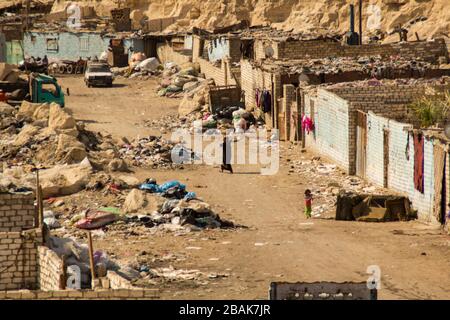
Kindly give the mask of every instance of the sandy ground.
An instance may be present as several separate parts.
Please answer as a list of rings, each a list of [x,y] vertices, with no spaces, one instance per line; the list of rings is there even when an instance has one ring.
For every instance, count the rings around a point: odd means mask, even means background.
[[[381,282],[380,299],[450,299],[450,238],[434,228],[418,222],[369,223],[336,221],[327,219],[316,219],[306,220],[303,214],[302,196],[304,189],[318,187],[319,183],[306,176],[288,172],[289,166],[287,159],[312,158],[312,153],[301,154],[295,145],[288,153],[282,155],[280,172],[273,176],[261,176],[253,167],[242,165],[235,166],[235,175],[220,173],[218,168],[207,166],[186,167],[177,171],[136,169],[134,174],[141,179],[154,176],[158,181],[177,179],[187,184],[187,189],[195,191],[210,204],[220,216],[248,227],[234,230],[207,230],[176,237],[170,233],[151,237],[133,236],[117,239],[96,239],[95,244],[96,248],[112,252],[120,259],[133,259],[143,251],[156,255],[171,253],[184,256],[185,260],[176,260],[171,263],[175,268],[196,269],[206,273],[229,273],[228,277],[207,280],[204,284],[174,283],[161,287],[161,299],[267,299],[269,284],[274,281],[339,281],[367,281],[366,268],[371,265],[378,265],[381,269]],[[71,96],[67,98],[67,106],[78,120],[83,120],[89,129],[130,137],[148,134],[152,131],[140,125],[144,119],[156,119],[163,115],[176,113],[177,100],[157,97],[155,91],[155,81],[118,80],[114,88],[85,88],[81,78],[61,78],[60,83],[71,90]]]

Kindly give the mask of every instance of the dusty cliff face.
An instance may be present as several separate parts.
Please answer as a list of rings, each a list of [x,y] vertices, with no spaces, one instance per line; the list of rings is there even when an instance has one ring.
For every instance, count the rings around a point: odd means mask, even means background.
[[[135,9],[139,10],[151,19],[166,17],[179,17],[177,23],[169,28],[172,30],[185,29],[193,26],[205,28],[211,28],[229,25],[244,19],[249,20],[252,25],[270,24],[274,27],[286,30],[302,31],[321,30],[325,32],[329,30],[344,32],[349,29],[349,4],[353,3],[357,6],[357,0],[210,0],[127,0],[125,5]],[[407,26],[410,31],[409,36],[415,38],[416,31],[421,39],[450,33],[450,1],[446,0],[364,0],[363,21],[364,29],[375,31],[378,25],[382,31],[390,31],[395,27],[399,25]],[[94,6],[99,15],[108,15],[110,9],[117,7],[118,0],[95,1],[91,0],[79,0],[78,2],[84,6]],[[70,1],[57,0],[54,5],[53,11],[63,10]],[[413,24],[407,24],[414,20],[420,20]],[[391,39],[397,39],[397,34]]]

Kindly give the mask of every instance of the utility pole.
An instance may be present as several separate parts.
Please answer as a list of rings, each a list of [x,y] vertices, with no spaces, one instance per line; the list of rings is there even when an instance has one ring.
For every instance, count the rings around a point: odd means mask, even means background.
[[[362,21],[362,15],[363,5],[362,0],[359,0],[359,44],[362,45],[363,32]]]

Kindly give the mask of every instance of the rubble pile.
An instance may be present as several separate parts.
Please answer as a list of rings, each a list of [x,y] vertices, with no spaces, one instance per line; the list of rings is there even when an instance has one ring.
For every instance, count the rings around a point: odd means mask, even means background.
[[[106,136],[86,130],[83,123],[77,123],[73,117],[57,104],[35,104],[24,101],[18,110],[5,104],[0,105],[0,115],[2,125],[0,135],[0,159],[8,166],[28,165],[42,167],[49,167],[57,165],[66,165],[77,164],[87,157],[95,170],[116,171],[127,171],[127,165],[118,156],[118,148],[110,135]]]

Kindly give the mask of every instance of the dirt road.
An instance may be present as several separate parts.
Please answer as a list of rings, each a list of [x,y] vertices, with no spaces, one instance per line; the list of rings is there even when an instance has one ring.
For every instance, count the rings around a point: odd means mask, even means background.
[[[135,175],[141,179],[153,177],[159,181],[177,179],[187,184],[187,189],[195,191],[210,204],[220,216],[249,227],[235,230],[215,230],[192,232],[184,236],[175,236],[170,233],[155,237],[144,238],[131,236],[125,239],[112,239],[96,240],[96,247],[112,252],[120,259],[133,259],[143,251],[161,255],[171,253],[183,255],[187,259],[172,262],[174,268],[197,269],[206,273],[228,273],[228,277],[213,279],[202,285],[169,284],[161,289],[161,298],[170,299],[182,298],[205,299],[266,299],[270,282],[275,281],[365,281],[368,276],[365,269],[372,264],[381,268],[381,282],[380,299],[450,299],[450,238],[433,228],[418,222],[372,223],[348,222],[320,219],[305,220],[303,213],[302,195],[305,188],[317,188],[320,183],[303,174],[289,173],[287,158],[294,159],[301,156],[309,158],[314,155],[300,153],[298,147],[293,147],[289,154],[283,154],[280,171],[275,176],[265,176],[255,173],[255,169],[247,166],[235,166],[235,174],[221,174],[217,168],[206,166],[198,166],[175,171],[136,169]],[[120,80],[117,87],[89,89],[84,86],[79,78],[73,79],[66,78],[62,80],[63,86],[69,85],[72,94],[68,99],[68,106],[77,119],[85,121],[90,129],[131,137],[148,134],[152,130],[136,125],[146,117],[156,119],[162,115],[176,113],[177,100],[156,97],[154,81],[139,82],[130,80]]]

